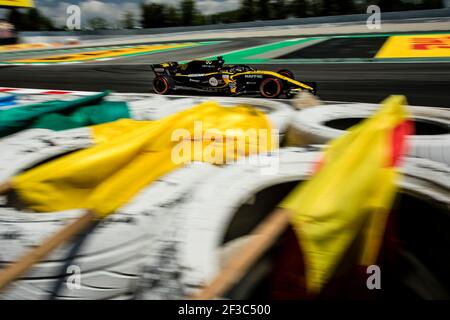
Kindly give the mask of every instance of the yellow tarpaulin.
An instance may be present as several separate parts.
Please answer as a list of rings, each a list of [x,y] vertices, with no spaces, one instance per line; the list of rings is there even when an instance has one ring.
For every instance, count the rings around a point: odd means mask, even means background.
[[[149,124],[154,123],[151,121],[138,121],[130,119],[119,119],[119,120],[112,122],[97,125],[90,127],[93,140],[96,145],[109,141],[138,128],[145,127],[150,128]]]
[[[318,293],[326,282],[331,278],[336,267],[343,255],[358,233],[362,231],[363,225],[370,225],[366,231],[365,250],[361,258],[363,265],[374,263],[379,244],[379,236],[383,234],[385,222],[396,192],[397,173],[395,166],[404,146],[403,141],[407,131],[407,113],[404,107],[405,98],[401,96],[394,96],[384,101],[381,109],[372,117],[351,129],[343,136],[331,142],[325,151],[323,161],[312,179],[297,187],[283,202],[281,206],[295,213],[291,218],[291,222],[300,240],[300,244],[304,256],[307,287],[310,292]]]
[[[60,211],[76,208],[84,208],[92,211],[99,217],[104,217],[126,203],[144,187],[168,172],[193,160],[221,164],[228,160],[227,155],[234,159],[253,153],[270,150],[272,146],[270,122],[262,112],[245,106],[229,107],[222,107],[216,103],[209,102],[157,121],[144,123],[130,120],[122,120],[117,123],[101,125],[93,128],[94,137],[100,144],[45,164],[16,177],[12,181],[13,187],[25,203],[32,209],[42,212]],[[265,129],[269,136],[253,138],[252,133],[254,129]],[[201,125],[201,134],[198,138],[196,130]],[[232,139],[228,140],[220,139],[221,135]],[[211,139],[203,138],[207,132]]]
[[[32,0],[0,0],[0,6],[4,6],[21,7],[34,7],[34,4]]]

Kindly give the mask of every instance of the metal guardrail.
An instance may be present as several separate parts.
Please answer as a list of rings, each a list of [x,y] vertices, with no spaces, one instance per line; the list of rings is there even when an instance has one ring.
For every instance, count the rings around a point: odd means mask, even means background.
[[[369,14],[354,14],[352,15],[334,16],[299,18],[294,18],[279,20],[270,20],[236,23],[208,25],[184,27],[156,28],[148,29],[101,30],[89,31],[75,31],[69,32],[63,31],[41,32],[20,32],[20,37],[31,37],[35,36],[48,37],[66,36],[81,37],[86,40],[90,38],[119,36],[136,35],[148,35],[191,32],[233,29],[240,29],[264,27],[313,25],[314,24],[365,23]],[[417,19],[450,18],[450,8],[423,10],[412,11],[390,12],[382,13],[382,21],[391,21],[402,22],[402,20]]]

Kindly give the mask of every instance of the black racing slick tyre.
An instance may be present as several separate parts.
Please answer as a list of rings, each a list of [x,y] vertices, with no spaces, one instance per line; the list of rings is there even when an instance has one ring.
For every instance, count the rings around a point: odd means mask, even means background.
[[[169,77],[165,76],[161,75],[163,76],[158,76],[154,78],[153,84],[153,88],[155,93],[163,95],[168,94],[173,90],[173,86],[172,81]]]
[[[295,74],[294,76],[293,72],[287,69],[282,69],[278,71],[277,72],[277,73],[291,79],[295,79]]]
[[[283,85],[282,81],[278,79],[273,77],[271,77],[264,79],[261,83],[260,88],[260,92],[261,96],[265,98],[274,99],[279,97],[283,91]]]

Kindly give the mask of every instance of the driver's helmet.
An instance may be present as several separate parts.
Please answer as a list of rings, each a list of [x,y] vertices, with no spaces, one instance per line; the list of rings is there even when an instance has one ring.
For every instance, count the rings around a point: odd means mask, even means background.
[[[222,68],[225,62],[222,56],[218,56],[217,59],[217,64],[218,68]]]

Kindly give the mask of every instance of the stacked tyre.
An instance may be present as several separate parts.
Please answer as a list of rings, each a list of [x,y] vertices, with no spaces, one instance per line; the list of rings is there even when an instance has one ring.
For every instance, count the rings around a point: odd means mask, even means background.
[[[273,154],[260,157],[254,163],[249,159],[240,163],[226,166],[199,183],[186,202],[173,208],[172,216],[173,222],[167,225],[167,229],[161,229],[149,258],[145,263],[144,273],[138,289],[138,297],[142,299],[177,299],[193,294],[220,272],[224,256],[229,247],[245,243],[249,234],[299,182],[308,179],[315,162],[320,156],[318,152],[312,148],[287,148]],[[400,240],[408,251],[408,261],[412,261],[414,266],[427,271],[424,275],[416,270],[409,270],[417,279],[415,287],[409,288],[409,293],[421,298],[442,298],[450,294],[450,279],[448,274],[450,263],[444,249],[450,247],[450,238],[446,229],[450,223],[450,178],[450,169],[446,165],[424,159],[408,158],[405,165],[402,169],[404,177],[400,184],[401,194],[398,211],[398,222],[400,226]],[[247,296],[239,289],[232,298],[249,298],[264,274],[245,285]],[[430,282],[439,284],[439,289],[433,291],[427,287]],[[407,277],[400,274],[403,288],[409,285]],[[417,205],[423,210],[415,213],[409,211]],[[198,168],[198,174],[203,176],[205,168]],[[274,174],[260,174],[264,172],[274,172],[272,168],[278,168]],[[252,268],[252,276],[246,278],[255,278],[256,270]],[[170,285],[160,279],[170,279]]]
[[[22,279],[11,284],[0,296],[4,299],[118,299],[131,297],[147,253],[151,248],[155,236],[167,219],[167,212],[173,205],[181,202],[187,192],[201,179],[191,167],[174,172],[162,178],[144,190],[130,203],[89,230],[85,234],[62,246],[43,261],[35,265]],[[62,227],[84,213],[80,210],[51,213],[38,213],[24,212],[15,207],[0,208],[1,259],[5,262],[14,261],[30,247],[36,245]],[[207,165],[206,171],[212,173],[217,168]]]
[[[92,146],[94,142],[89,128],[80,128],[71,130],[57,131],[42,129],[29,129],[0,139],[0,181],[6,181],[17,173],[64,154]],[[287,104],[275,102],[264,101],[260,99],[206,98],[178,98],[155,96],[145,96],[135,100],[128,101],[130,116],[136,120],[157,120],[192,107],[206,101],[216,101],[225,106],[231,106],[239,104],[246,104],[262,110],[268,116],[273,128],[279,130],[280,134],[284,135],[288,128],[290,119],[293,112]],[[116,94],[109,99],[130,100],[127,96]]]
[[[36,265],[21,279],[11,284],[0,296],[4,299],[127,299],[133,297],[138,279],[153,247],[160,230],[172,221],[170,211],[174,208],[180,209],[196,185],[221,169],[207,164],[195,164],[174,172],[161,178],[143,191],[130,203],[79,237],[57,249],[54,253]],[[58,132],[41,129],[28,130],[0,140],[0,147],[5,151],[0,156],[0,181],[6,181],[22,171],[67,153],[88,147],[93,144],[89,129],[82,128]],[[80,210],[51,213],[27,213],[12,193],[3,198],[0,211],[0,260],[5,264],[15,261],[30,247],[35,246],[59,229],[84,213]],[[183,99],[151,98],[129,102],[132,118],[140,120],[155,120],[211,99]],[[253,105],[267,113],[273,128],[283,132],[287,129],[291,111],[286,104],[273,104],[258,100],[215,98],[219,103],[230,106],[242,103]]]
[[[22,278],[12,284],[0,296],[4,299],[176,299],[192,295],[219,273],[230,252],[236,252],[248,239],[248,235],[298,183],[310,177],[315,162],[320,156],[320,147],[303,148],[286,148],[270,154],[252,157],[221,167],[198,163],[194,163],[165,176],[145,189],[130,203],[79,237],[59,248]],[[430,136],[439,139],[441,151],[448,140],[448,113],[426,108],[411,108],[415,118],[426,123],[438,123],[434,136],[430,134],[430,128],[417,126],[419,134],[413,138],[413,151],[402,168],[403,178],[399,186],[401,191],[395,215],[399,228],[399,240],[402,244],[400,267],[394,271],[395,284],[401,291],[417,298],[434,299],[448,298],[450,294],[450,261],[446,253],[450,245],[450,238],[447,231],[450,220],[450,169],[448,165],[426,159],[447,160],[447,153],[440,154],[430,146]],[[221,103],[233,105],[245,102],[266,111],[274,127],[285,132],[292,117],[290,138],[297,144],[321,144],[341,134],[355,119],[345,124],[329,122],[338,119],[368,118],[376,106],[359,104],[319,107],[299,112],[294,116],[287,105],[259,100],[217,98]],[[45,214],[29,213],[14,204],[14,195],[7,195],[0,210],[0,261],[6,263],[14,261],[30,247],[39,244],[43,239],[82,214],[80,210]],[[77,134],[54,136],[51,145],[42,140],[55,133],[40,131],[45,136],[31,134],[9,161],[25,157],[25,146],[35,147],[27,153],[33,154],[12,170],[2,172],[2,178],[8,178],[27,167],[59,154],[86,147],[92,143],[87,133],[77,129]],[[147,108],[139,100],[131,106],[135,118],[143,120],[156,119],[209,99],[168,99],[164,97],[161,101],[173,104],[165,110],[162,106]],[[255,268],[241,284],[245,289],[235,292],[232,298],[251,298],[261,281],[269,272],[269,268]],[[394,297],[400,291],[396,289],[389,292]],[[0,143],[17,141],[2,139]],[[67,136],[80,138],[71,141]],[[424,130],[427,135],[419,135]]]
[[[353,103],[355,104],[325,105],[311,108],[296,112],[291,122],[291,126],[288,135],[288,144],[295,146],[302,146],[310,144],[323,144],[342,135],[347,129],[372,115],[379,107],[378,105]],[[408,107],[415,124],[415,135],[411,137],[409,156],[421,158],[426,158],[450,165],[450,110],[428,107]]]

